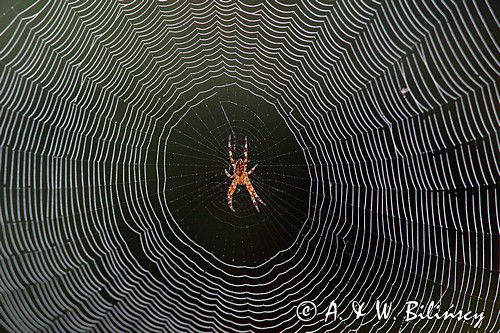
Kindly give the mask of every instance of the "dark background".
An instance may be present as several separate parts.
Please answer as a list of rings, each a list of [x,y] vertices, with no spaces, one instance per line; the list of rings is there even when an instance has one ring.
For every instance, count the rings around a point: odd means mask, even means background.
[[[251,266],[259,264],[292,245],[308,216],[310,183],[309,173],[302,149],[274,106],[236,85],[217,89],[217,94],[188,110],[173,130],[167,141],[166,152],[168,156],[165,168],[167,204],[177,224],[187,235],[223,261],[234,264]],[[224,169],[232,173],[229,162],[227,143],[230,134],[235,148],[234,159],[243,158],[244,137],[247,136],[249,153],[248,170],[258,164],[250,179],[256,191],[267,206],[260,205],[260,213],[255,209],[245,186],[238,186],[233,197],[233,203],[236,213],[231,212],[227,203],[227,193],[230,183],[225,174]]]
[[[322,308],[335,297],[344,308],[354,297],[370,302],[379,297],[401,304],[406,300],[432,300],[442,296],[445,306],[453,303],[464,308],[485,309],[491,327],[498,327],[499,240],[498,229],[498,130],[492,110],[498,103],[498,95],[491,94],[499,76],[479,55],[491,56],[483,46],[494,47],[480,21],[468,21],[470,8],[459,1],[448,17],[445,6],[423,1],[404,7],[398,2],[378,3],[361,26],[350,26],[364,39],[361,28],[376,34],[385,28],[392,43],[383,49],[399,59],[384,58],[384,72],[364,73],[371,82],[344,81],[345,77],[326,80],[316,76],[316,58],[306,58],[300,45],[279,43],[293,31],[285,20],[276,35],[261,42],[270,48],[301,49],[285,60],[272,53],[265,55],[273,62],[297,65],[294,84],[274,72],[267,78],[284,86],[284,91],[302,83],[299,74],[316,78],[318,90],[329,98],[336,93],[337,105],[317,105],[331,102],[320,98],[308,105],[309,94],[278,106],[286,98],[277,94],[260,96],[269,81],[244,77],[259,61],[247,58],[246,47],[232,42],[204,45],[199,38],[208,38],[218,17],[205,21],[203,16],[182,33],[164,36],[165,45],[190,41],[199,47],[184,54],[185,61],[172,62],[175,72],[186,74],[185,80],[166,90],[152,84],[147,92],[131,89],[117,98],[98,85],[95,96],[106,101],[103,113],[82,112],[90,121],[99,120],[88,136],[43,125],[1,105],[0,122],[9,124],[2,146],[2,259],[2,281],[17,284],[2,289],[1,320],[21,312],[37,323],[42,316],[48,326],[77,318],[80,324],[95,315],[100,325],[110,318],[121,324],[127,314],[145,315],[127,327],[158,321],[165,325],[167,318],[194,324],[199,331],[221,329],[219,322],[230,322],[235,330],[326,329],[320,317],[308,327],[297,321],[293,312],[299,301],[315,299]],[[223,170],[229,168],[227,140],[230,133],[240,158],[245,135],[249,138],[249,167],[260,164],[250,177],[257,192],[267,204],[257,213],[245,188],[238,188],[233,199],[236,214],[228,209],[226,195],[229,183]],[[347,36],[317,35],[345,47],[343,54],[328,54],[333,60],[356,70],[378,70],[367,56],[364,65],[344,60],[366,51]],[[33,1],[1,1],[0,20],[2,28]],[[112,58],[105,82],[112,90],[116,76],[134,88],[138,77],[127,76],[116,58]],[[457,36],[468,27],[473,32],[465,37],[478,42],[429,49],[429,40],[444,40],[444,36]],[[404,23],[419,23],[426,36],[390,30],[396,17],[386,15],[393,12],[400,14]],[[438,329],[431,321],[406,324],[399,320],[392,330],[431,331]],[[363,87],[347,99],[330,85],[338,80]],[[79,111],[69,97],[54,108],[54,117]],[[440,68],[431,60],[435,53],[453,75],[452,80],[436,74]],[[497,36],[498,30],[483,1],[477,7],[488,18],[484,24]],[[363,333],[373,327],[370,322],[353,321],[349,327]],[[441,95],[440,87],[448,92],[469,85],[473,89],[459,96]],[[302,2],[290,16],[303,17],[312,8]],[[49,302],[55,308],[53,316],[47,318],[32,309],[45,309]],[[264,25],[251,29],[256,36],[275,33]],[[83,52],[108,54],[101,42]],[[9,299],[34,306],[30,309],[10,307]],[[35,133],[30,141],[16,140],[15,134]],[[467,322],[444,327],[473,331]],[[88,89],[87,80],[77,77],[72,85]],[[196,76],[211,70],[214,78],[204,82]],[[45,91],[29,99],[47,101],[51,95]],[[148,101],[148,108],[137,109],[135,97]],[[34,211],[39,219],[28,220],[19,212]],[[27,168],[22,167],[32,153],[39,157]],[[412,93],[402,99],[399,92],[406,84]],[[116,130],[112,143],[100,138]],[[38,151],[29,146],[34,142],[48,149]],[[144,68],[128,68],[126,72],[140,73]],[[12,76],[4,76],[4,84],[14,83]],[[31,275],[18,267],[35,267]],[[77,141],[85,150],[71,151]],[[128,30],[117,22],[116,33]],[[280,294],[272,302],[266,298],[275,292]],[[475,24],[481,28],[482,37],[474,32]],[[346,68],[328,67],[335,73]],[[381,321],[379,331],[389,329]],[[285,13],[290,7],[276,5]],[[55,301],[45,291],[54,291]],[[26,31],[19,40],[28,39]],[[445,54],[454,62],[446,63]]]

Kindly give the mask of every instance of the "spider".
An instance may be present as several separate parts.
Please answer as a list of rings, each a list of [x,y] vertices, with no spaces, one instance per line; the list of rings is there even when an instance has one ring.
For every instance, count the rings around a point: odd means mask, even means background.
[[[247,137],[245,137],[244,154],[243,160],[239,159],[235,161],[233,157],[233,153],[231,143],[231,136],[229,136],[228,144],[229,158],[232,167],[234,171],[231,176],[226,169],[224,170],[228,178],[233,180],[228,190],[227,197],[229,207],[234,213],[235,211],[232,205],[232,200],[233,194],[235,190],[238,185],[246,185],[246,187],[251,196],[253,204],[258,212],[260,212],[257,202],[258,201],[265,206],[267,205],[260,199],[252,185],[248,176],[253,173],[257,165],[253,166],[247,173],[248,152],[247,141]]]

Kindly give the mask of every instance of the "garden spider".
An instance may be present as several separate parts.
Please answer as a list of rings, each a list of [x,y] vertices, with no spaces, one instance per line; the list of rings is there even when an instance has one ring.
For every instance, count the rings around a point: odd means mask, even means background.
[[[231,136],[229,136],[228,145],[229,155],[229,159],[234,172],[231,176],[225,168],[225,172],[228,178],[233,179],[233,180],[228,190],[227,197],[229,207],[234,213],[235,211],[232,205],[232,200],[233,194],[235,190],[238,185],[245,185],[247,189],[251,196],[252,201],[256,209],[256,210],[260,212],[257,202],[258,201],[265,206],[265,203],[260,199],[252,185],[248,176],[254,171],[257,166],[257,164],[254,166],[247,172],[248,153],[247,142],[247,137],[245,137],[244,154],[243,160],[239,158],[236,162],[233,157],[233,153],[231,143]]]

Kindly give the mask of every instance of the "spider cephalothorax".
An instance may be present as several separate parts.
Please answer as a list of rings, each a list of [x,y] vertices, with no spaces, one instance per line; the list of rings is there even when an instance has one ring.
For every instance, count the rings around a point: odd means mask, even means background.
[[[235,168],[234,169],[234,173],[235,175],[240,176],[243,174],[244,170],[244,166],[243,161],[242,159],[238,159],[236,162]]]
[[[264,203],[257,194],[252,185],[248,176],[254,171],[257,166],[256,164],[251,170],[247,172],[248,152],[247,143],[247,139],[245,136],[244,155],[243,160],[239,159],[235,161],[233,157],[233,153],[231,143],[231,136],[229,136],[228,145],[230,163],[234,171],[231,176],[227,170],[225,170],[227,177],[233,180],[228,190],[227,197],[229,207],[233,212],[235,211],[232,205],[232,200],[233,194],[235,190],[238,185],[245,185],[247,189],[251,196],[252,201],[258,212],[259,208],[257,202],[258,201],[264,205]]]

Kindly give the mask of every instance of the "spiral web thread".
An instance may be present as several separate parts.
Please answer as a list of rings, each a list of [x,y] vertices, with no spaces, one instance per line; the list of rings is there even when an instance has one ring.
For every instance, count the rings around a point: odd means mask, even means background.
[[[371,315],[354,324],[324,321],[328,302],[337,299],[343,309],[349,300],[393,300],[396,306],[415,298],[423,303],[442,298],[456,307],[486,314],[482,330],[493,332],[499,329],[498,116],[498,71],[497,18],[491,3],[484,1],[305,1],[294,5],[286,1],[255,2],[251,1],[52,1],[15,4],[0,25],[0,185],[1,263],[0,324],[10,331],[218,331],[342,331],[346,328],[388,332],[392,330],[451,332],[467,331],[469,323],[456,321],[378,321]],[[147,221],[171,216],[151,198],[164,190],[161,179],[146,179],[147,166],[162,167],[163,160],[146,158],[163,148],[151,143],[167,138],[170,126],[186,109],[212,98],[224,86],[237,86],[274,105],[302,148],[311,182],[309,219],[283,260],[277,256],[259,268],[223,262],[175,231],[165,240],[147,242],[158,233]],[[315,301],[320,314],[310,322],[297,320],[295,307],[303,300]],[[212,161],[228,161],[223,141],[208,151]],[[160,263],[161,279],[142,267],[143,260]],[[127,245],[140,239],[145,255],[137,258]],[[256,172],[256,190],[279,189],[281,184],[260,183]],[[119,223],[130,225],[138,234],[130,237],[120,233]],[[274,210],[287,209],[278,198],[269,198]],[[218,186],[200,190],[200,195],[217,195]],[[274,142],[254,142],[255,150]],[[222,201],[227,189],[221,181]]]

